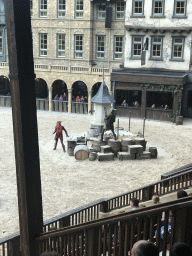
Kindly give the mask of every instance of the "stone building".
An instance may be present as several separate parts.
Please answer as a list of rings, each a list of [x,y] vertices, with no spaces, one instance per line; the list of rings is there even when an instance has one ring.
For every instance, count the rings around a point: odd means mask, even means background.
[[[111,78],[116,95],[115,99],[118,105],[118,113],[123,116],[128,115],[129,111],[132,111],[132,116],[154,119],[165,120],[174,120],[176,116],[182,115],[185,117],[192,117],[192,76],[191,72],[192,58],[192,16],[191,12],[192,6],[192,1],[186,0],[144,0],[134,0],[126,2],[126,13],[125,26],[126,32],[124,65],[124,69],[117,69],[112,72]],[[123,100],[127,101],[129,107],[121,107],[120,105]],[[133,104],[137,101],[138,103],[137,107]]]
[[[41,99],[38,104],[44,109],[66,111],[71,112],[73,107],[72,102],[77,96],[87,98],[88,111],[91,111],[91,97],[95,95],[102,81],[102,73],[104,68],[106,84],[111,92],[111,87],[110,76],[113,68],[117,68],[124,63],[124,48],[125,0],[63,0],[30,0],[34,61],[34,65],[36,77],[36,92],[37,98]],[[2,59],[0,55],[0,93],[6,95],[9,93],[8,66],[8,56],[6,47],[5,24],[1,18],[0,33],[0,50],[2,54]],[[65,93],[67,97],[67,103],[55,102],[54,98],[57,93],[59,97]],[[4,13],[4,1],[0,0],[0,12]]]

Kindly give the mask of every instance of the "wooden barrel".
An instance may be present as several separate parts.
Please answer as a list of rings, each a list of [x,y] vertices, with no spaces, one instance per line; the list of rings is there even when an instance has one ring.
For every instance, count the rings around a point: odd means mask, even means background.
[[[89,161],[93,161],[97,159],[97,153],[95,152],[90,152],[89,157]]]
[[[93,141],[92,148],[93,146],[93,151],[96,152],[100,152],[100,147],[103,146],[107,145],[107,142],[105,141],[101,141],[100,139],[96,139]]]
[[[183,125],[183,116],[176,116],[176,125]]]
[[[149,152],[151,152],[151,158],[157,158],[157,148],[155,147],[149,147]]]
[[[76,140],[72,139],[68,139],[67,142],[67,151],[69,156],[74,156],[74,149],[76,146]]]
[[[117,156],[117,154],[120,150],[121,148],[121,144],[120,140],[118,140],[110,139],[108,142],[108,144],[111,148],[112,152],[116,155],[114,156]]]
[[[98,129],[93,127],[92,126],[89,130],[89,135],[90,137],[94,137],[97,133],[98,135]]]
[[[128,150],[128,145],[133,145],[134,143],[132,139],[130,138],[123,138],[121,142],[121,151],[123,152],[127,152]]]
[[[147,143],[144,138],[135,138],[134,140],[134,144],[137,145],[142,145],[143,147],[144,152],[146,148],[146,143]]]
[[[74,155],[77,160],[83,160],[88,159],[89,155],[89,148],[85,145],[79,145],[75,147],[74,151]]]

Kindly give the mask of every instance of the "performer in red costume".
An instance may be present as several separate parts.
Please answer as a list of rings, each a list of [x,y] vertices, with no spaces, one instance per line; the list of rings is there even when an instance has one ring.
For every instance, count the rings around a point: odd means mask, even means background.
[[[60,139],[64,153],[65,151],[66,153],[65,149],[65,145],[63,143],[63,130],[64,130],[67,137],[69,137],[67,132],[65,128],[63,128],[65,127],[61,125],[61,121],[57,121],[56,125],[55,130],[53,133],[53,134],[56,133],[55,138],[55,144],[53,150],[56,150],[58,139]]]

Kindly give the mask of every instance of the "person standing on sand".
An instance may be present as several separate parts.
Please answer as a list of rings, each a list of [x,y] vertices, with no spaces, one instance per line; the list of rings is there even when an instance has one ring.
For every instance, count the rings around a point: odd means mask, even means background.
[[[63,130],[64,130],[67,137],[69,137],[67,132],[65,128],[63,128],[65,127],[61,125],[61,121],[57,121],[56,125],[55,130],[53,133],[53,134],[56,133],[55,138],[55,144],[53,150],[56,150],[58,139],[60,139],[64,153],[65,151],[66,153],[65,149],[65,145],[63,143]]]

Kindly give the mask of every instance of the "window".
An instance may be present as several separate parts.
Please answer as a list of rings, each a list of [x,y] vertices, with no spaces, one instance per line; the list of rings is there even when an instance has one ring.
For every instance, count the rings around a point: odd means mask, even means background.
[[[3,37],[1,32],[0,34],[0,55],[4,54],[3,53]]]
[[[65,34],[57,34],[57,57],[60,58],[64,58],[65,56]]]
[[[99,5],[97,9],[97,18],[100,19],[105,19],[106,13],[106,6],[104,5]]]
[[[66,1],[64,0],[58,0],[58,6],[57,17],[60,18],[64,18],[65,17],[66,9]]]
[[[163,16],[164,12],[164,0],[161,1],[153,0],[153,16]]]
[[[116,19],[124,19],[125,17],[125,6],[124,2],[120,1],[116,3]]]
[[[32,18],[33,10],[33,2],[34,1],[30,0],[30,14]]]
[[[156,37],[152,37],[151,40],[151,58],[156,59],[162,59],[162,55],[163,43],[163,37],[159,36],[154,36]]]
[[[5,33],[3,27],[0,27],[0,62],[2,62],[6,60],[6,38]]]
[[[172,59],[175,60],[183,60],[184,46],[184,38],[182,37],[173,37],[172,52]]]
[[[181,1],[177,0],[175,0],[174,9],[174,16],[179,16],[177,17],[182,16],[180,17],[186,16],[186,0]]]
[[[75,35],[75,58],[83,58],[83,35]]]
[[[140,59],[141,57],[142,48],[143,42],[143,36],[133,36],[132,39],[132,57]]]
[[[40,56],[42,57],[46,57],[47,55],[47,34],[41,33],[43,34],[39,34],[40,42]]]
[[[96,54],[96,58],[100,59],[104,59],[105,57],[105,36],[97,36],[97,41],[96,39],[97,45]]]
[[[40,17],[44,17],[43,18],[47,17],[47,0],[40,0]]]
[[[84,12],[84,4],[83,0],[76,0],[76,4],[75,9],[76,7],[75,12],[75,18],[83,18]]]
[[[115,36],[115,44],[114,55],[114,59],[121,59],[122,61],[123,57],[123,36]]]
[[[133,9],[132,14],[135,16],[140,16],[144,14],[144,11],[143,0],[138,0],[140,1],[133,0]]]

